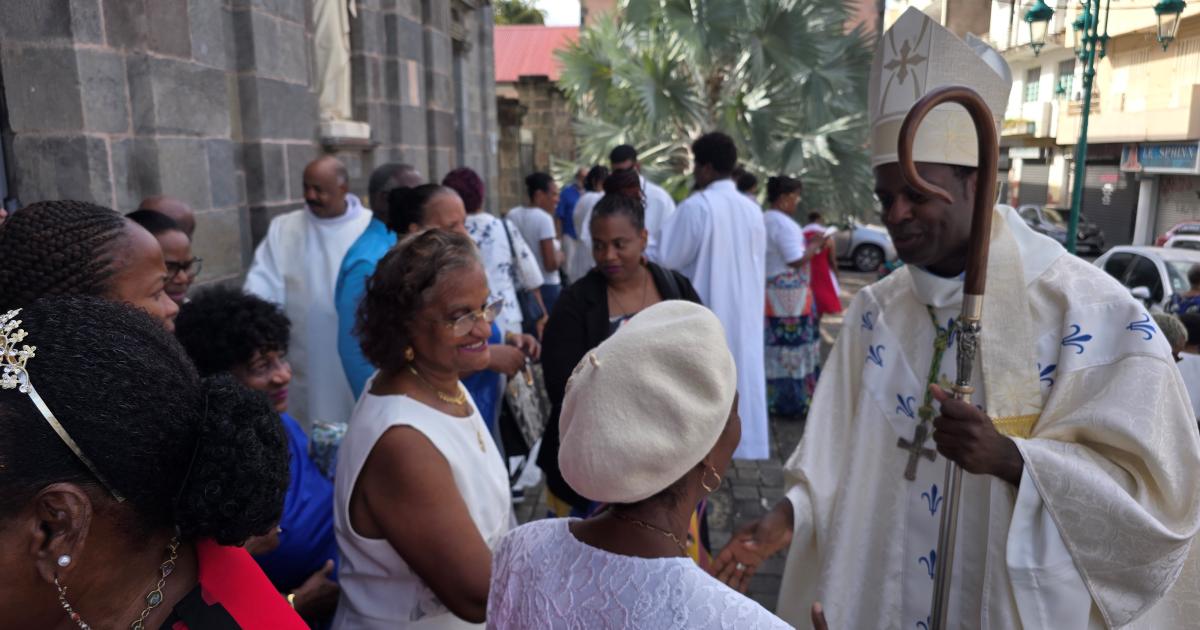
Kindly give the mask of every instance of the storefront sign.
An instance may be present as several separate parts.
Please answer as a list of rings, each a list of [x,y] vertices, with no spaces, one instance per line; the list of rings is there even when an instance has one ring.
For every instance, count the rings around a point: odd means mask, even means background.
[[[1144,144],[1126,145],[1122,148],[1121,171],[1134,172],[1180,174],[1200,174],[1200,143],[1194,142],[1182,143]]]
[[[1012,147],[1008,149],[1008,158],[1014,159],[1040,160],[1044,158],[1042,147]]]

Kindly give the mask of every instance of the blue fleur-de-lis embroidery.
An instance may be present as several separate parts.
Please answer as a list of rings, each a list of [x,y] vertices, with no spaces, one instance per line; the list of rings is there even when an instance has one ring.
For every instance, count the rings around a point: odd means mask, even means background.
[[[1050,375],[1055,372],[1057,365],[1055,364],[1051,364],[1043,368],[1039,362],[1037,365],[1039,371],[1040,381],[1044,383],[1048,386],[1053,387],[1055,380]]]
[[[886,349],[884,345],[869,346],[867,361],[874,363],[879,367],[883,366],[882,352]]]
[[[1061,345],[1064,347],[1074,347],[1077,354],[1082,354],[1085,349],[1084,344],[1091,341],[1094,338],[1089,334],[1081,334],[1081,326],[1077,324],[1071,324],[1072,331],[1062,340]]]
[[[1152,340],[1157,329],[1149,314],[1143,313],[1143,319],[1130,323],[1126,328],[1127,330],[1144,335],[1143,339],[1147,341]]]
[[[937,558],[936,550],[930,550],[929,555],[918,558],[918,563],[924,565],[927,570],[930,579],[934,579],[936,564],[936,556]]]
[[[868,311],[863,314],[861,319],[862,323],[862,328],[869,331],[873,331],[874,327],[874,315],[872,311]]]
[[[922,493],[921,496],[927,501],[927,505],[932,517],[935,514],[940,506],[944,498],[943,496],[939,494],[939,489],[937,485],[933,484],[930,490]]]
[[[897,394],[897,397],[899,404],[896,410],[897,412],[906,416],[911,419],[915,419],[915,413],[914,408],[915,402],[915,398],[911,396],[905,398],[902,394]]]
[[[924,630],[929,630],[931,622],[931,617],[927,616],[926,620],[922,621],[917,621],[915,626],[919,629]]]

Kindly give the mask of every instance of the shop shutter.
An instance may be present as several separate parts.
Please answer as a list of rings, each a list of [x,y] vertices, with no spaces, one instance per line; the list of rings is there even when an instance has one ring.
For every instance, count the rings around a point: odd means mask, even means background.
[[[1158,192],[1158,203],[1154,237],[1161,235],[1177,224],[1184,221],[1200,221],[1200,176],[1160,176]]]
[[[1050,166],[1043,162],[1037,162],[1025,161],[1021,170],[1021,178],[1018,193],[1018,207],[1022,205],[1031,204],[1042,206],[1047,203]]]
[[[1085,186],[1081,213],[1096,224],[1103,231],[1106,246],[1125,245],[1131,244],[1137,204],[1139,186],[1132,173],[1121,172],[1117,163],[1095,163],[1089,161],[1086,169]]]

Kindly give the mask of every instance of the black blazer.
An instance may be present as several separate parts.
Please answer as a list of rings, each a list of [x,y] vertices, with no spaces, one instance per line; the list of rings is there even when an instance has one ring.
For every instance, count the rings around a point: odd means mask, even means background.
[[[559,420],[567,381],[580,359],[610,336],[610,321],[607,296],[607,281],[599,269],[594,269],[570,286],[559,298],[544,329],[542,362],[545,382],[552,408],[545,430],[537,462],[545,474],[547,485],[554,495],[576,507],[584,507],[590,502],[579,495],[563,480],[558,466],[559,438]],[[647,264],[656,288],[664,300],[685,300],[700,304],[701,300],[689,280],[678,272],[665,269],[653,263]]]

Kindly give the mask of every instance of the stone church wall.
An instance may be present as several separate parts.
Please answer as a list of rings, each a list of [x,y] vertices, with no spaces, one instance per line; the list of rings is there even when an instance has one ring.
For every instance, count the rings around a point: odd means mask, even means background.
[[[318,134],[317,96],[314,91],[310,0],[0,0],[0,128],[9,193],[22,204],[57,198],[85,199],[128,212],[145,196],[164,193],[184,199],[197,210],[196,254],[206,259],[202,282],[238,278],[249,264],[253,249],[273,216],[302,206],[301,170],[320,152],[335,152],[351,171],[352,191],[363,197],[369,170],[387,161],[409,161],[432,179],[463,163],[476,169],[496,191],[498,131],[492,57],[492,9],[487,0],[358,0],[358,17],[351,22],[354,118],[370,124],[371,138],[354,144],[323,141]]]

